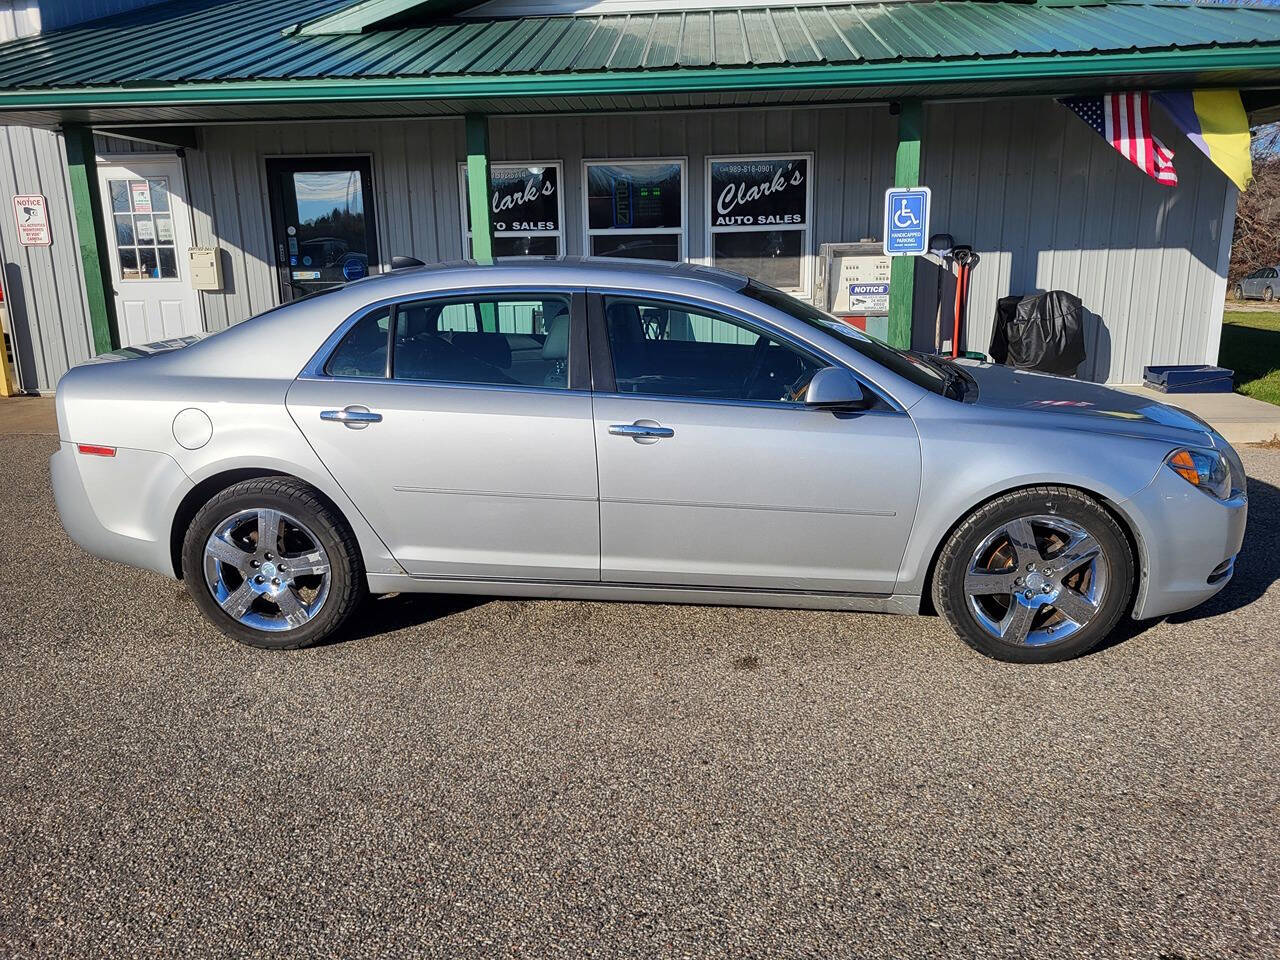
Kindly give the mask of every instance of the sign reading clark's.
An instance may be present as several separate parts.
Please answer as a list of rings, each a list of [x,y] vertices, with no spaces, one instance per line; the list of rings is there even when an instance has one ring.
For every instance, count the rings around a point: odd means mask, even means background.
[[[490,201],[494,232],[523,234],[559,231],[558,169],[554,166],[495,166],[490,171]]]
[[[713,227],[736,227],[769,226],[802,227],[807,222],[809,166],[808,157],[781,157],[746,160],[713,160],[710,164],[710,178]]]

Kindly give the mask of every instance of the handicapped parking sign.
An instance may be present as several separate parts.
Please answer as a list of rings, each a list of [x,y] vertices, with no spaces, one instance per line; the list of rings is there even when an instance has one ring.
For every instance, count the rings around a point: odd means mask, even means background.
[[[883,249],[886,255],[918,255],[927,252],[928,245],[931,197],[931,190],[927,187],[913,188],[891,188],[886,191]]]

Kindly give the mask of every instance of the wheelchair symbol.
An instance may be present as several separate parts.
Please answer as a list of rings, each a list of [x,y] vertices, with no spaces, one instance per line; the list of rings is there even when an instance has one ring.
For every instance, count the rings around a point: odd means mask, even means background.
[[[919,218],[910,206],[908,197],[898,197],[899,205],[893,215],[893,223],[896,228],[903,229],[920,226]]]

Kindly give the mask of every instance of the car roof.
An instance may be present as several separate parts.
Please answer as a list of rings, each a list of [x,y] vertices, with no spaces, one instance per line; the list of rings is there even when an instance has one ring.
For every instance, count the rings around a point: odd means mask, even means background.
[[[507,277],[524,273],[536,275],[536,282],[564,284],[643,284],[658,277],[706,282],[733,291],[739,291],[747,285],[749,279],[742,275],[716,268],[694,264],[638,259],[566,256],[537,258],[502,258],[491,264],[484,264],[471,260],[459,260],[398,269],[360,279],[348,285],[372,293],[370,287],[382,284],[391,285],[408,278],[441,279],[443,274],[449,274],[451,282],[465,284],[471,276],[478,283],[484,283],[486,275],[500,273]]]

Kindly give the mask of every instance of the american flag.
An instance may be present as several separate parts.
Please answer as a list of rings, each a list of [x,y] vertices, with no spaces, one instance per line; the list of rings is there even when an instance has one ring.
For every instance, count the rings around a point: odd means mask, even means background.
[[[1062,103],[1074,112],[1125,157],[1159,183],[1175,186],[1178,182],[1173,163],[1173,152],[1151,133],[1148,95],[1145,91],[1060,99]]]

